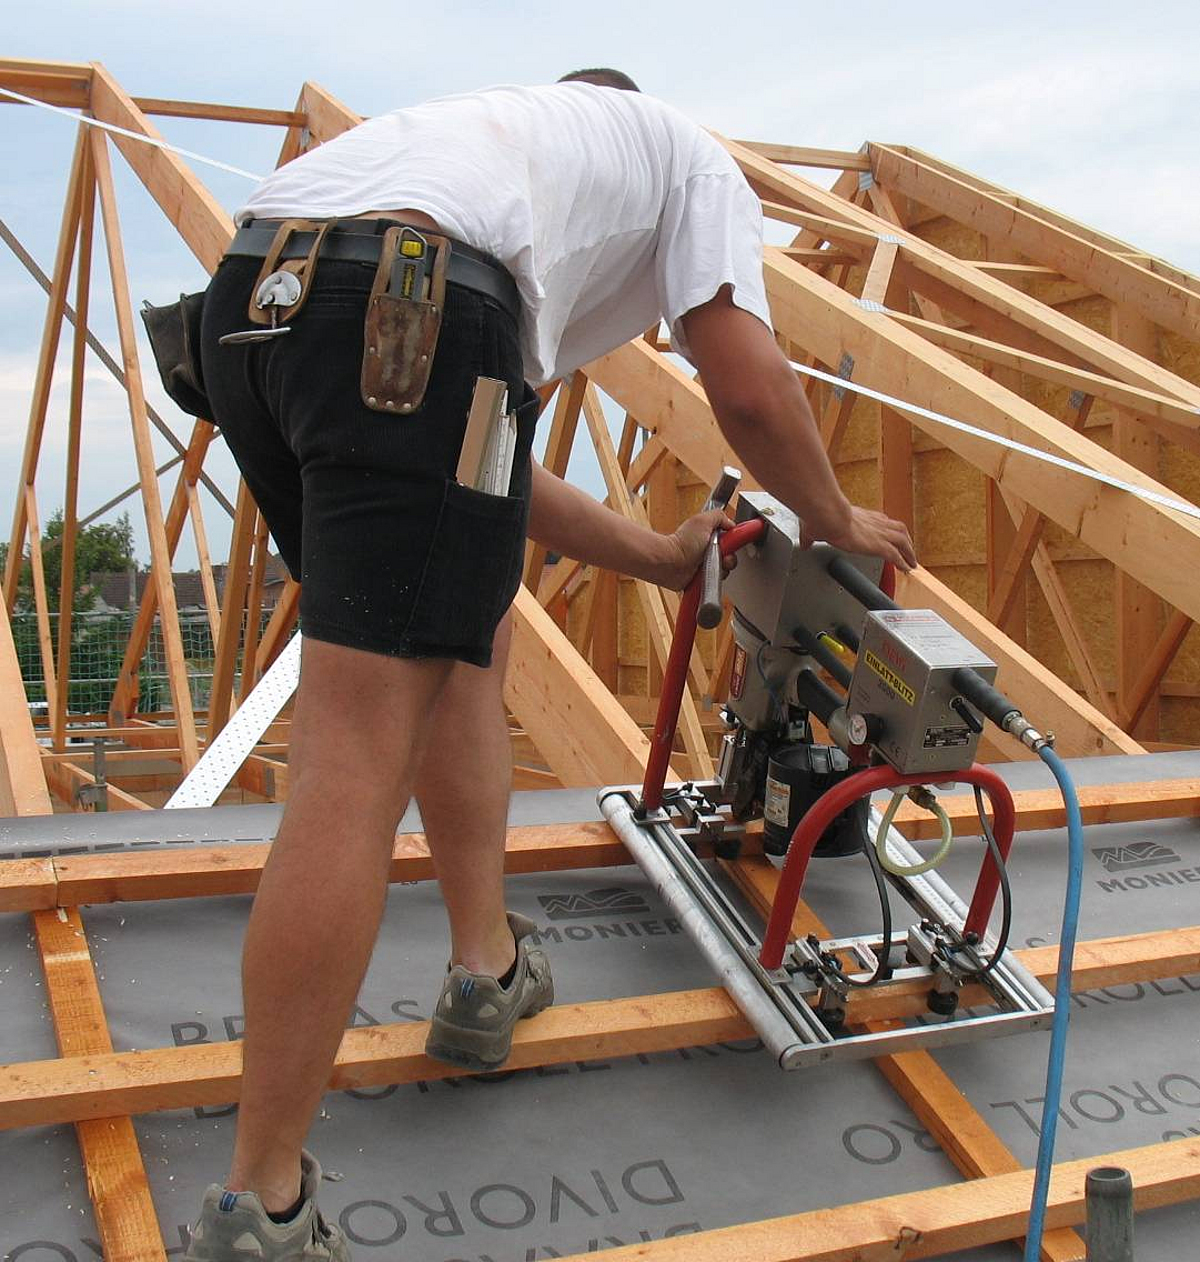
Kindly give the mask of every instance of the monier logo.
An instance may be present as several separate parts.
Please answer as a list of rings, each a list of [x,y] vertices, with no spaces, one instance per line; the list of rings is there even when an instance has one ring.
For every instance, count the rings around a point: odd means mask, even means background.
[[[538,900],[551,920],[575,919],[600,915],[631,915],[647,913],[651,910],[641,894],[619,887],[607,887],[583,893],[567,893],[538,896]]]
[[[1092,852],[1107,872],[1116,872],[1180,862],[1180,856],[1169,848],[1152,841],[1145,841],[1117,847],[1095,848]]]

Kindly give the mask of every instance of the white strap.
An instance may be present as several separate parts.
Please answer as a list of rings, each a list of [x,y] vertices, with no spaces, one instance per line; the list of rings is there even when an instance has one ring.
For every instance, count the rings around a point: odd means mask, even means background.
[[[0,94],[25,104],[35,106],[83,124],[119,135],[189,158],[194,161],[240,176],[257,183],[263,180],[262,176],[168,143],[163,140],[96,119],[86,114],[80,114],[19,93],[7,88],[0,88]]]
[[[1030,446],[1005,436],[999,435],[916,404],[909,403],[839,376],[835,376],[790,360],[795,371],[828,383],[841,390],[848,390],[888,405],[899,411],[917,415],[947,427],[960,431],[1126,492],[1146,501],[1200,520],[1200,510],[1197,506],[1123,480],[1076,462]]]
[[[302,636],[297,632],[247,698],[165,804],[166,808],[209,807],[217,801],[260,739],[294,693],[299,683]]]

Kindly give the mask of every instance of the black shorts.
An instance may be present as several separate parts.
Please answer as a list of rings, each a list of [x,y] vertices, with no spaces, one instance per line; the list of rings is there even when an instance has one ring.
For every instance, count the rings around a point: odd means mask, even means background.
[[[401,417],[367,409],[360,394],[365,308],[376,267],[369,263],[319,260],[310,294],[287,335],[265,343],[223,347],[216,340],[225,333],[248,327],[247,308],[262,260],[235,256],[222,261],[207,291],[202,334],[202,374],[217,423],[292,575],[302,583],[300,618],[304,635],[392,656],[453,658],[481,666],[490,664],[493,633],[520,585],[529,497],[529,455],[537,411],[537,397],[524,385],[516,321],[492,299],[459,285],[447,284],[444,317],[428,389],[420,409]],[[518,405],[518,444],[509,496],[490,495],[457,483],[455,473],[475,383],[478,376],[498,377],[508,383],[510,407]]]

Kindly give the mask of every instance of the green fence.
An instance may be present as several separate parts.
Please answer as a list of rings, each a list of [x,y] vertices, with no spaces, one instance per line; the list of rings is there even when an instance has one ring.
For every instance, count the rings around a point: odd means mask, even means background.
[[[136,614],[114,611],[110,613],[77,613],[72,617],[70,679],[67,704],[69,713],[90,714],[106,712],[111,700]],[[193,707],[200,710],[208,706],[215,650],[207,617],[202,610],[181,610],[180,627]],[[139,671],[138,712],[171,711],[172,705],[160,624],[156,618]],[[35,613],[19,613],[12,617],[12,630],[28,701],[33,705],[47,701]],[[57,653],[59,614],[50,614],[51,636]],[[264,612],[261,625],[265,626],[269,615]]]

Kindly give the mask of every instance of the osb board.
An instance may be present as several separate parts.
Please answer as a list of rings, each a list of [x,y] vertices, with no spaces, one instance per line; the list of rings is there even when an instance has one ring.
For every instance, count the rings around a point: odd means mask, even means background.
[[[983,260],[989,257],[984,237],[976,230],[947,218],[942,218],[921,226],[918,235],[927,242],[962,259],[971,260]]]
[[[1056,568],[1072,606],[1074,617],[1101,678],[1109,685],[1114,684],[1116,675],[1115,626],[1112,587],[1112,567],[1106,561],[1069,561],[1058,564]],[[1081,684],[1039,583],[1032,577],[1028,583],[1027,632],[1029,649],[1058,676],[1079,690]]]
[[[1112,303],[1106,298],[1096,295],[1091,295],[1058,305],[1056,310],[1106,337],[1110,337],[1112,332]]]
[[[880,499],[879,476],[877,462],[873,454],[869,459],[860,460],[848,463],[839,463],[836,469],[839,484],[846,495],[852,502],[864,505],[874,506],[878,504]]]
[[[1200,698],[1164,697],[1160,704],[1160,741],[1185,745],[1195,745],[1200,738]]]
[[[947,449],[914,453],[914,472],[915,541],[919,552],[923,550],[939,557],[952,557],[965,562],[984,562],[986,555],[985,476],[972,466]]]
[[[1163,444],[1159,462],[1160,480],[1173,491],[1192,503],[1200,503],[1200,457],[1173,444]]]
[[[937,579],[974,607],[979,609],[986,601],[986,568],[981,565],[956,565],[943,567],[934,567],[931,571]]]
[[[1200,384],[1200,344],[1186,341],[1180,336],[1171,332],[1159,330],[1160,363],[1172,372],[1196,384]]]
[[[853,403],[850,417],[843,434],[837,453],[838,459],[849,461],[875,458],[879,441],[879,405],[873,401],[859,396]],[[833,392],[831,386],[827,391],[831,397]]]
[[[1167,675],[1168,679],[1195,683],[1200,682],[1200,629],[1194,626],[1187,635]]]

